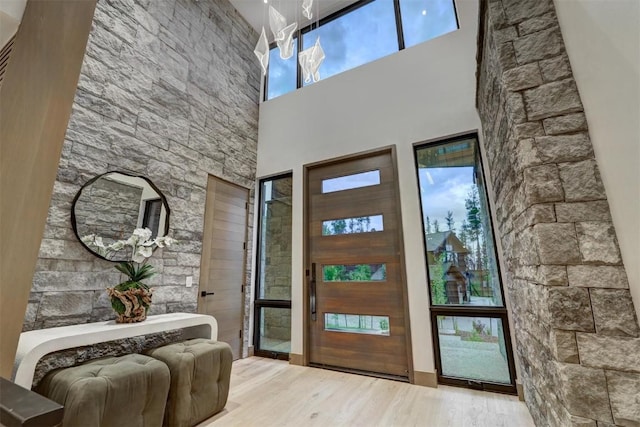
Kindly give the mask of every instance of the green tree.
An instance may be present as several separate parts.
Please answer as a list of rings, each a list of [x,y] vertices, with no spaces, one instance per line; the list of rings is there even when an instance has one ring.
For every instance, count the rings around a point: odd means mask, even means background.
[[[459,239],[465,248],[467,247],[468,241],[468,233],[469,225],[465,218],[462,223],[459,231],[457,234]]]
[[[465,200],[465,206],[467,210],[467,220],[469,225],[468,230],[470,240],[476,242],[476,251],[475,255],[476,269],[482,269],[482,259],[480,245],[482,230],[482,223],[479,198],[477,186],[475,184]]]
[[[440,232],[439,223],[437,219],[433,221],[433,228],[435,233],[436,233]]]
[[[432,233],[430,220],[429,216],[426,216],[425,226],[426,228],[426,232],[427,234],[431,234]]]
[[[341,265],[327,265],[323,267],[323,271],[324,281],[343,281],[346,277],[345,271],[345,267]]]
[[[430,266],[430,272],[432,301],[434,305],[442,305],[447,303],[444,275],[444,266],[445,254],[441,253],[436,259],[434,264]]]
[[[354,281],[367,281],[371,280],[372,274],[370,265],[366,264],[361,264],[356,266],[356,268],[348,273],[349,280]]]
[[[452,211],[448,211],[445,219],[447,227],[447,229],[451,231],[452,230],[454,229],[455,221],[453,217],[453,213]]]
[[[333,233],[334,235],[345,234],[347,227],[346,221],[343,219],[339,219],[341,220],[336,220],[332,222]]]

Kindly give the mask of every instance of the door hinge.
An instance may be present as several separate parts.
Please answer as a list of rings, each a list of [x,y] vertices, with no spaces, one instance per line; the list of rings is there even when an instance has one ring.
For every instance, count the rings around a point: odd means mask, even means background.
[[[239,333],[239,338],[242,338],[242,330],[240,330]]]
[[[245,291],[245,285],[241,285],[241,293],[244,293]]]
[[[249,204],[247,201],[245,204],[245,210],[248,210]]]
[[[246,250],[246,242],[243,242],[243,250]]]

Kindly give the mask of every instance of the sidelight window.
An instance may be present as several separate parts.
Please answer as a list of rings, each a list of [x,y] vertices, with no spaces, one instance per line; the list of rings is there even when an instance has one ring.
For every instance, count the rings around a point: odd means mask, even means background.
[[[256,287],[254,326],[254,353],[258,355],[284,358],[288,358],[291,344],[291,275],[292,209],[291,205],[292,187],[292,176],[288,175],[262,180],[260,186],[258,261],[258,271]]]
[[[415,152],[423,225],[424,248],[431,304],[430,309],[439,382],[443,383],[503,392],[515,393],[513,357],[493,231],[477,136],[473,134],[440,142],[417,146]]]

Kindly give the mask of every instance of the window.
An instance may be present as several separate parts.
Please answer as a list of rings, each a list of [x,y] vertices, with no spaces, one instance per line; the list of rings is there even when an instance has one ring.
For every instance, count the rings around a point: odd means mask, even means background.
[[[267,99],[272,99],[296,89],[297,55],[294,55],[286,60],[281,59],[278,48],[274,47],[270,49],[269,64],[266,87]],[[294,41],[294,52],[297,52],[297,37]]]
[[[376,0],[343,15],[311,31],[302,33],[303,49],[311,47],[319,36],[326,57],[320,68],[321,78],[326,78],[375,60],[398,51],[397,33],[393,0]]]
[[[426,146],[418,148],[416,152],[426,248],[432,305],[503,306],[502,293],[498,271],[491,224],[479,154],[474,137],[450,142],[445,145]]]
[[[346,190],[381,184],[380,183],[380,171],[377,170],[360,173],[333,178],[322,180],[322,194],[333,192]]]
[[[477,136],[473,134],[415,147],[415,153],[422,213],[426,263],[430,294],[430,308],[438,378],[440,383],[480,388],[485,390],[515,393],[515,372],[507,319],[489,208]]]
[[[311,47],[319,36],[326,56],[320,67],[320,78],[324,79],[399,51],[458,29],[458,23],[453,0],[360,0],[352,5],[321,20],[319,24],[315,23],[299,30],[296,36],[294,49],[298,51],[298,40],[302,42],[301,50]],[[278,54],[278,48],[271,48],[268,74],[265,84],[265,100],[269,100],[303,86],[313,83],[303,81],[296,54],[288,60],[282,60]]]
[[[458,26],[454,3],[449,0],[401,0],[400,5],[404,43],[405,47],[410,47],[423,42],[456,30]]]
[[[291,255],[292,209],[291,205],[292,187],[292,176],[287,175],[260,181],[260,195],[258,245],[258,261],[255,305],[254,352],[257,355],[288,359],[290,350],[291,298]]]
[[[383,221],[383,215],[371,215],[365,216],[322,221],[322,236],[349,234],[364,233],[375,232],[384,230]]]
[[[142,226],[144,228],[149,228],[152,232],[152,238],[157,237],[160,225],[161,217],[161,213],[163,206],[162,201],[159,197],[158,199],[150,199],[145,201],[144,212]]]
[[[380,335],[389,336],[389,316],[380,316],[334,313],[324,313],[324,320],[325,330],[329,331],[376,335]]]
[[[369,264],[343,265],[323,265],[323,282],[347,282],[380,281],[386,281],[386,264]]]

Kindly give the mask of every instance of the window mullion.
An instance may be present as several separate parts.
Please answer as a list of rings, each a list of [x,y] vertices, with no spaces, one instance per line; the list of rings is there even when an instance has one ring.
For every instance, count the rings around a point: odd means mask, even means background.
[[[394,0],[395,19],[396,23],[397,34],[398,42],[398,51],[404,50],[405,47],[403,30],[401,14],[400,5],[400,0]]]

